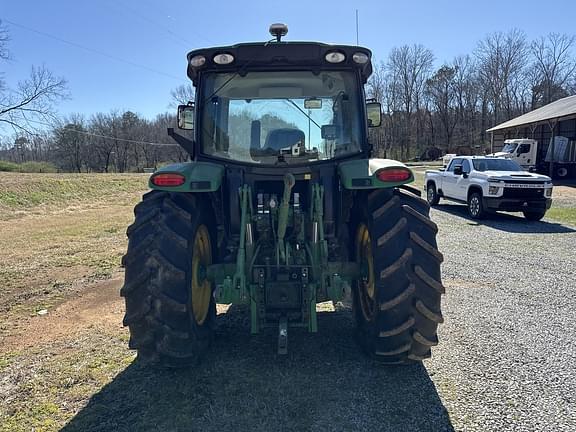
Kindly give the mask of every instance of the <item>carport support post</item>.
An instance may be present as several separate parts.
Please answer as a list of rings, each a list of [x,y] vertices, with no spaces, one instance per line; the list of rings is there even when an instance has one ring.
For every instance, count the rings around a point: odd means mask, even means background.
[[[490,151],[492,155],[494,152],[493,146],[494,142],[494,133],[492,130],[490,133]]]
[[[549,171],[549,175],[552,179],[553,176],[554,168],[555,147],[554,132],[557,122],[557,120],[551,121],[550,120],[547,122],[551,132],[550,145],[551,146],[550,151]]]

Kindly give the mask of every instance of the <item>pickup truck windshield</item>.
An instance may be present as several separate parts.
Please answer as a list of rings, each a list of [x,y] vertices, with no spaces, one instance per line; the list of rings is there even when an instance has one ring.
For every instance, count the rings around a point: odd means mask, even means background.
[[[309,71],[277,72],[249,72],[244,75],[229,73],[216,73],[208,75],[204,80],[202,90],[201,144],[203,153],[211,156],[258,164],[300,164],[336,158],[361,152],[362,111],[357,108],[360,100],[357,77],[353,72],[327,71],[316,73]]]
[[[476,160],[472,160],[473,165],[475,170],[483,172],[484,171],[523,171],[519,164],[515,162],[508,159],[480,159]]]

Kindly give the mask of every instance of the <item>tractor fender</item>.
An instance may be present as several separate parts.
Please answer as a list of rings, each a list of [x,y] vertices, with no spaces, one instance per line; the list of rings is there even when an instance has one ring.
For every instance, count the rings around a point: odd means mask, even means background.
[[[391,188],[405,184],[410,183],[414,181],[414,174],[406,165],[398,161],[387,159],[372,158],[370,159],[360,159],[343,162],[339,164],[338,170],[342,186],[346,189],[376,189]],[[399,170],[408,172],[409,176],[405,179],[400,181],[381,181],[377,174],[387,170]]]
[[[149,188],[156,190],[161,190],[173,192],[213,192],[218,190],[221,186],[224,173],[224,166],[208,162],[187,162],[168,165],[157,170],[149,179]],[[157,176],[163,174],[179,174],[185,177],[184,183],[178,186],[161,186],[154,184],[153,179]]]

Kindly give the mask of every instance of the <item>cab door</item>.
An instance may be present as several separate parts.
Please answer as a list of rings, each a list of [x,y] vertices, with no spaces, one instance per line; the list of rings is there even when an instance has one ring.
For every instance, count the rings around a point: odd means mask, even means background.
[[[446,170],[443,174],[442,181],[442,191],[444,196],[450,198],[456,198],[456,190],[458,178],[461,177],[454,174],[454,166],[462,164],[462,158],[453,158],[450,162]]]
[[[524,143],[519,145],[516,151],[514,160],[515,159],[517,163],[527,170],[531,166],[533,166],[535,162],[534,153],[535,145],[528,143]]]
[[[466,201],[467,197],[468,187],[470,183],[469,176],[471,172],[471,165],[469,160],[465,159],[461,162],[462,166],[462,175],[456,177],[454,197],[459,200]]]

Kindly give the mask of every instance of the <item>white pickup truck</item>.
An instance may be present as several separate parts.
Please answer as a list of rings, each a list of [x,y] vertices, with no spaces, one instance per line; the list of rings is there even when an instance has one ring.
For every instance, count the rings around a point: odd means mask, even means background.
[[[550,177],[525,171],[515,162],[508,159],[492,157],[466,156],[454,156],[445,170],[427,170],[425,174],[425,187],[427,199],[430,205],[436,205],[443,198],[467,204],[469,213],[472,218],[479,219],[485,216],[487,212],[502,211],[523,212],[526,219],[535,221],[540,220],[551,206],[552,184]]]

